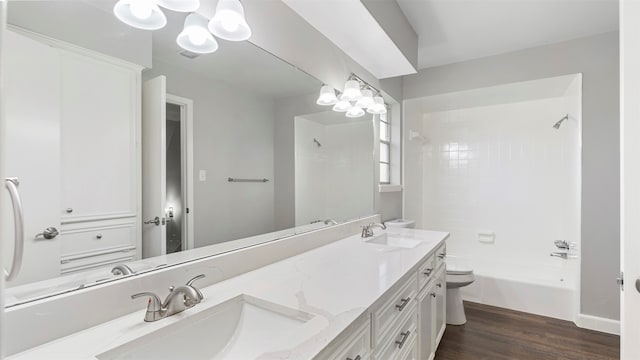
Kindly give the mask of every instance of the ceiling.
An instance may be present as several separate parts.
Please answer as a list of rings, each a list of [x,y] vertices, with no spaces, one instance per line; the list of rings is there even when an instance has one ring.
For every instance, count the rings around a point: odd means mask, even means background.
[[[419,37],[419,46],[418,65],[420,69],[510,52],[602,33],[618,29],[618,0],[397,0],[403,12]]]

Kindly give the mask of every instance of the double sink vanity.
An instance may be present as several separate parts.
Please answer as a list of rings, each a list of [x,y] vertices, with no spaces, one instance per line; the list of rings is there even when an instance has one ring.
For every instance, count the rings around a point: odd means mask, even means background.
[[[445,243],[449,233],[409,229],[374,230],[372,235],[356,234],[199,289],[197,280],[172,291],[191,287],[203,296],[192,307],[155,321],[142,309],[154,296],[147,295],[131,300],[131,294],[122,294],[122,301],[139,302],[141,310],[75,333],[14,355],[10,359],[62,358],[67,359],[257,359],[432,359],[444,331],[446,310]],[[185,283],[192,277],[184,277]],[[158,294],[160,300],[166,295]]]

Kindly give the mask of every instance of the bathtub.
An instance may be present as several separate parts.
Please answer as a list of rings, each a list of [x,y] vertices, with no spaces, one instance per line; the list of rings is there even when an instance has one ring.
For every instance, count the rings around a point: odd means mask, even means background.
[[[579,262],[575,259],[550,259],[543,264],[532,264],[503,261],[499,262],[452,256],[448,256],[447,264],[457,264],[469,266],[473,268],[476,280],[471,285],[461,288],[461,294],[464,300],[565,320],[576,321],[579,307],[579,295],[578,278]]]

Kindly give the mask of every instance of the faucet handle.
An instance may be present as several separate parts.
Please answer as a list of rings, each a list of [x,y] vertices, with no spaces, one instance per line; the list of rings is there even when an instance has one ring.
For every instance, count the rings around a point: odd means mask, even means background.
[[[192,286],[192,284],[196,281],[205,277],[207,277],[203,274],[199,274],[201,275],[196,276],[188,281],[186,284],[188,286]]]
[[[160,311],[162,308],[161,302],[159,298],[156,294],[149,292],[144,292],[132,295],[131,294],[131,298],[134,299],[141,297],[148,296],[149,300],[147,309],[148,313],[150,311],[154,312],[155,311]]]
[[[204,296],[200,290],[194,286],[192,284],[196,281],[205,277],[205,275],[203,274],[201,274],[197,276],[188,281],[186,285],[191,287],[194,289],[198,296],[197,302],[199,302],[204,299]]]

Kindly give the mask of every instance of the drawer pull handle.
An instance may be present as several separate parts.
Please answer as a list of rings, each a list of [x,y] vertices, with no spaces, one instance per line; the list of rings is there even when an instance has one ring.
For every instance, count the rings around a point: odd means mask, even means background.
[[[394,342],[398,345],[398,349],[402,349],[403,346],[410,334],[410,331],[408,330],[405,332],[403,332],[399,335],[403,337],[402,338],[401,340],[397,340]]]
[[[430,295],[435,298],[437,296],[435,292],[431,292]]]
[[[73,208],[68,208],[64,211],[69,214],[73,212]]]
[[[102,234],[97,234],[96,237],[98,239],[102,239],[103,235],[102,237]]]
[[[424,272],[423,273],[424,275],[429,276],[430,276],[431,272],[432,274],[433,268],[429,268]]]
[[[352,359],[353,358],[347,357],[347,359],[345,360],[361,360],[361,356],[359,355],[356,356],[356,357]]]
[[[442,283],[438,283],[435,285],[439,288],[442,288]]]
[[[400,313],[404,309],[411,299],[412,298],[408,297],[400,300],[401,303],[400,304],[396,304],[395,306],[398,310]]]
[[[444,253],[440,253],[442,254],[438,254],[437,257],[441,259],[442,259],[447,255]]]

